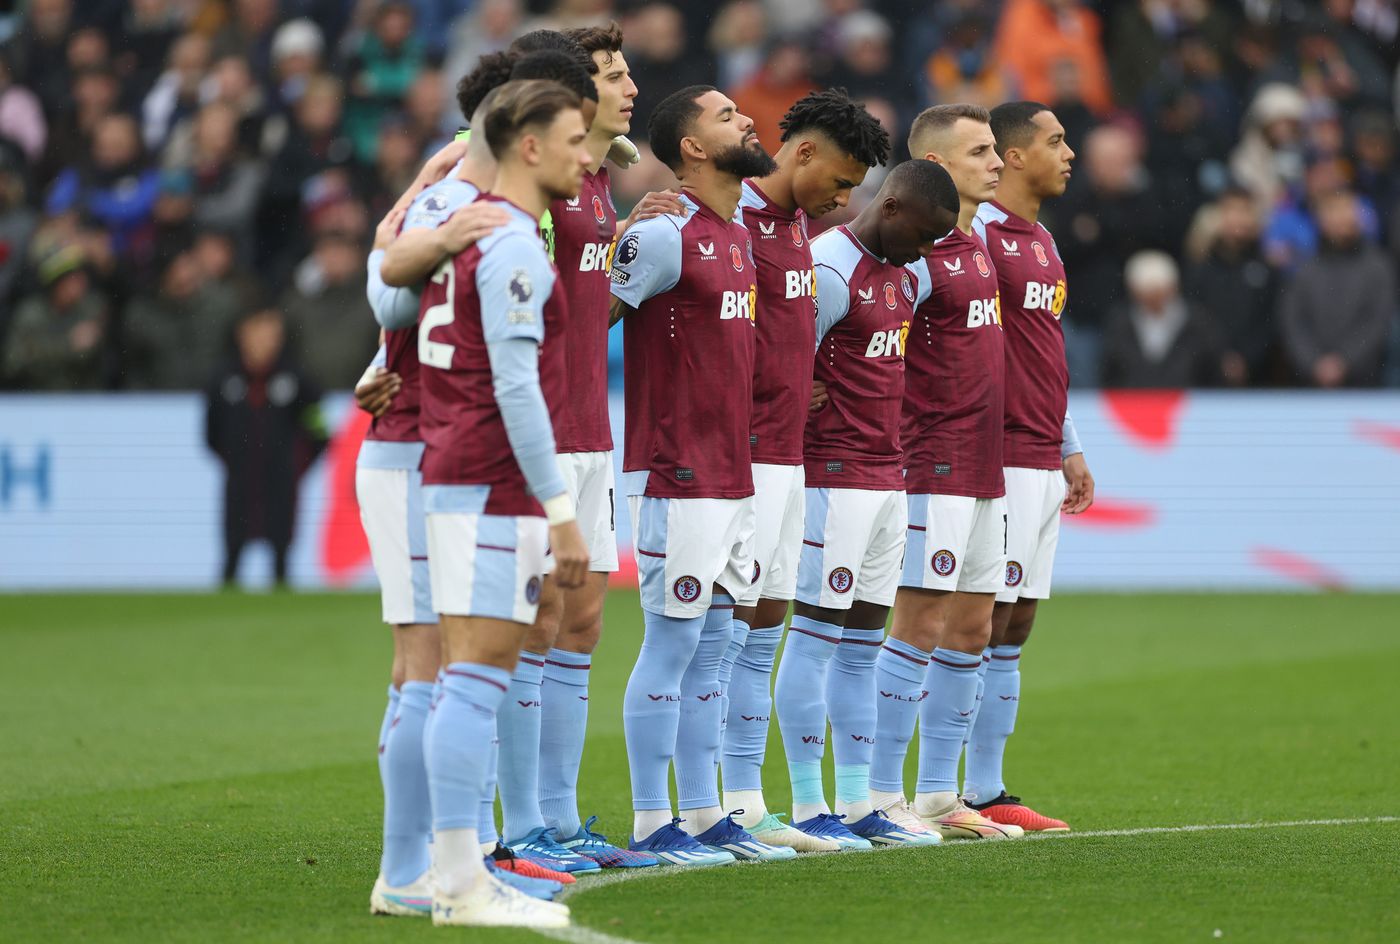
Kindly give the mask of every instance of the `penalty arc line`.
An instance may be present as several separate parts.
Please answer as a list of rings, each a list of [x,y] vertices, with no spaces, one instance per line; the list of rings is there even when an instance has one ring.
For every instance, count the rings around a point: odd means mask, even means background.
[[[1220,824],[1199,824],[1178,826],[1117,829],[1048,834],[1025,837],[1034,841],[1061,840],[1079,838],[1101,838],[1225,831],[1400,823],[1400,816],[1375,816],[1370,817],[1342,818]],[[654,868],[618,870],[569,889],[561,897],[562,901],[596,889],[631,881],[684,874],[681,870]],[[537,934],[571,944],[644,944],[637,941],[579,925],[558,929],[535,929]],[[759,863],[737,863],[738,868],[753,867]],[[977,846],[981,844],[961,841],[957,846]]]

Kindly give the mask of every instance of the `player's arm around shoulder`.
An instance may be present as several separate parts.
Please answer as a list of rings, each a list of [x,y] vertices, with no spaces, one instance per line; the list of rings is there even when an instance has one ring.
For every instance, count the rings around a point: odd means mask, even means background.
[[[829,331],[845,317],[849,310],[850,302],[850,290],[848,281],[834,266],[816,259],[813,265],[817,314],[816,337],[818,346]]]
[[[610,271],[612,302],[610,310],[610,325],[639,308],[645,301],[674,287],[680,279],[682,260],[682,219],[671,215],[660,215],[636,223],[627,229],[619,240]]]

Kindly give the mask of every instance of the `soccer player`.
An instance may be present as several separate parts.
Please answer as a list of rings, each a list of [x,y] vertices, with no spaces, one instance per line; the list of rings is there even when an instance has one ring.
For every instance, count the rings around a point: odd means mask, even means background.
[[[916,311],[906,354],[904,414],[905,482],[908,493],[908,528],[906,550],[891,630],[878,659],[879,710],[870,802],[912,830],[925,823],[946,838],[1006,838],[1021,831],[983,819],[959,801],[957,778],[965,733],[975,704],[978,672],[991,632],[992,606],[1004,578],[1006,514],[1001,456],[1004,366],[996,277],[973,222],[979,206],[996,192],[1001,165],[986,110],[976,105],[948,104],[925,109],[912,123],[908,144],[911,151],[948,169],[959,195],[958,225],[911,269],[934,289]],[[904,796],[904,759],[917,717],[920,731],[919,777],[913,810]]]
[[[548,328],[564,314],[563,298],[554,293],[556,275],[539,239],[538,221],[552,199],[576,196],[591,155],[582,147],[586,134],[579,96],[555,82],[527,81],[504,85],[480,129],[499,165],[490,200],[501,203],[511,215],[508,223],[437,270],[425,290],[418,331],[422,402],[420,424],[425,444],[422,465],[432,599],[439,618],[446,664],[442,691],[424,735],[434,826],[434,924],[566,927],[568,908],[526,896],[497,881],[484,867],[476,834],[496,713],[540,599],[547,546],[555,556],[555,579],[563,588],[580,585],[589,555],[555,457],[554,439],[539,371],[540,347]]]
[[[652,151],[681,180],[686,216],[660,216],[634,225],[621,238],[611,271],[614,320],[624,318],[626,422],[624,476],[636,536],[645,636],[624,697],[624,723],[633,792],[634,826],[631,847],[677,865],[724,864],[742,858],[791,858],[794,850],[763,845],[721,812],[716,780],[721,714],[718,668],[731,639],[734,599],[751,585],[754,523],[749,439],[753,394],[755,276],[748,232],[734,220],[744,176],[766,177],[776,166],[758,141],[751,121],[723,94],[709,86],[691,86],[658,103],[648,123]],[[674,758],[682,819],[672,817],[667,773]]]
[[[1061,320],[1067,297],[1065,269],[1051,234],[1037,220],[1043,202],[1064,193],[1074,154],[1065,139],[1065,130],[1047,105],[1014,101],[991,110],[991,125],[1004,166],[996,198],[982,205],[977,216],[995,265],[1001,297],[1006,359],[1006,402],[1004,452],[1007,511],[1007,559],[1004,584],[996,598],[981,707],[974,720],[967,748],[964,789],[973,808],[992,821],[1034,831],[1068,831],[1068,824],[1033,811],[1005,790],[1002,765],[1005,744],[1013,730],[1019,702],[1021,649],[1031,633],[1039,600],[1048,598],[1061,513],[1080,514],[1092,504],[1095,486],[1067,411],[1068,373]]]
[[[792,780],[794,825],[797,829],[838,842],[843,848],[870,849],[872,844],[929,845],[939,841],[927,832],[912,832],[891,822],[871,805],[869,791],[871,751],[876,742],[875,661],[896,589],[905,540],[906,513],[899,420],[904,392],[904,353],[915,307],[931,290],[904,266],[928,254],[958,219],[958,196],[946,171],[930,161],[913,160],[894,167],[873,202],[849,224],[823,234],[813,244],[818,300],[816,379],[825,385],[829,401],[808,419],[805,432],[806,515],[794,614],[777,676],[774,699]],[[837,816],[825,803],[821,766],[829,717],[835,746]],[[842,665],[828,667],[841,649]]]
[[[837,843],[788,827],[768,812],[762,790],[761,772],[771,717],[771,675],[790,601],[795,595],[804,514],[803,427],[812,393],[816,308],[812,254],[806,223],[846,204],[871,167],[886,162],[890,139],[876,119],[841,89],[813,93],[796,102],[784,116],[776,171],[763,178],[744,181],[739,207],[753,246],[760,315],[755,318],[754,408],[750,438],[755,496],[754,580],[736,605],[733,637],[721,666],[720,681],[727,715],[722,750],[724,809],[745,811],[734,818],[761,842],[802,851],[837,851]]]

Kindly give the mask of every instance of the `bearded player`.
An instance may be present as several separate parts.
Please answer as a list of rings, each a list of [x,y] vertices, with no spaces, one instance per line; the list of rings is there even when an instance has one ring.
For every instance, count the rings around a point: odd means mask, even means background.
[[[784,116],[776,171],[762,178],[745,180],[739,205],[752,242],[761,315],[755,321],[754,409],[750,439],[755,495],[754,580],[736,606],[733,638],[720,669],[726,716],[722,753],[724,809],[745,811],[734,818],[761,842],[802,851],[837,851],[838,843],[788,827],[769,813],[763,796],[761,774],[772,711],[771,676],[790,601],[795,595],[804,510],[803,427],[812,393],[816,301],[808,221],[845,205],[870,168],[886,162],[889,138],[876,119],[841,89],[813,93],[796,102]]]
[[[627,414],[624,475],[635,534],[646,633],[624,697],[624,724],[633,792],[634,824],[632,847],[678,865],[719,865],[743,858],[774,859],[795,856],[794,850],[761,844],[721,811],[716,779],[721,723],[720,664],[732,637],[734,600],[752,584],[753,488],[749,441],[753,394],[755,276],[748,232],[735,220],[743,177],[767,177],[776,167],[758,141],[751,121],[723,94],[709,86],[691,86],[658,103],[648,124],[652,151],[681,181],[685,216],[663,216],[634,225],[621,237],[611,273],[614,317],[624,319]],[[668,773],[674,759],[681,818],[672,817]]]
[[[879,720],[871,785],[871,802],[897,822],[928,825],[946,838],[1015,838],[1022,831],[984,819],[961,803],[956,782],[967,727],[974,710],[983,651],[990,639],[993,602],[1004,578],[1006,517],[1001,455],[1004,376],[1002,330],[998,320],[997,281],[984,245],[972,227],[979,206],[996,192],[1001,165],[986,110],[976,105],[950,104],[928,108],[915,119],[909,134],[909,149],[947,168],[960,195],[957,226],[911,269],[934,285],[931,296],[917,309],[906,353],[904,439],[909,518],[905,559],[891,630],[878,662]],[[904,758],[917,718],[920,732],[919,773],[913,809],[904,797]]]
[[[830,400],[808,419],[804,438],[806,510],[795,610],[777,677],[774,699],[793,787],[793,827],[853,850],[880,845],[932,845],[939,837],[905,829],[885,818],[870,802],[870,763],[876,736],[875,662],[897,586],[905,541],[906,511],[899,426],[904,392],[904,351],[915,308],[931,289],[903,266],[927,255],[957,221],[958,197],[946,171],[929,161],[915,160],[894,167],[873,202],[849,224],[823,234],[813,244],[819,306],[815,376],[825,387]],[[821,766],[829,717],[836,774],[836,815],[825,802]]]
[[[1061,323],[1067,296],[1065,270],[1051,234],[1037,221],[1042,203],[1064,193],[1075,154],[1066,142],[1064,128],[1046,105],[1016,101],[991,110],[991,125],[1004,166],[996,198],[982,205],[976,216],[998,276],[1006,357],[1006,401],[1004,453],[1007,512],[1007,559],[1004,585],[997,594],[982,699],[967,745],[964,791],[971,806],[987,819],[1033,831],[1069,831],[1067,823],[1035,812],[1006,791],[1002,766],[1005,744],[1014,728],[1019,702],[1021,648],[1030,635],[1039,601],[1048,597],[1061,513],[1080,514],[1093,503],[1094,485],[1067,411],[1068,371]]]

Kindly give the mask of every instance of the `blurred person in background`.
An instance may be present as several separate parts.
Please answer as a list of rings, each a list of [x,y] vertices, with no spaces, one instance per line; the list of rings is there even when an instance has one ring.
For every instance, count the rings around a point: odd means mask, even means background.
[[[756,0],[733,0],[720,9],[714,18],[707,36],[707,46],[716,59],[717,87],[728,90],[734,90],[747,84],[772,55],[766,48],[770,38],[766,15],[762,4]]]
[[[71,163],[74,155],[85,153],[90,149],[93,132],[101,119],[117,111],[120,103],[121,87],[116,74],[109,68],[94,68],[81,71],[71,78],[71,106],[62,112],[52,113],[46,152],[37,169],[36,182],[41,186],[49,182]]]
[[[1221,378],[1221,355],[1213,327],[1182,297],[1177,264],[1168,254],[1157,250],[1143,250],[1127,260],[1124,277],[1128,295],[1127,304],[1113,309],[1105,326],[1101,378],[1105,387],[1160,389],[1216,386]]]
[[[1353,168],[1356,190],[1379,212],[1382,234],[1394,236],[1389,215],[1394,209],[1400,209],[1400,167],[1396,161],[1396,122],[1383,111],[1368,110],[1356,113],[1351,123],[1351,149],[1354,156]]]
[[[170,49],[168,67],[160,75],[142,102],[142,135],[145,146],[153,152],[163,148],[172,131],[178,123],[194,114],[199,108],[202,85],[210,63],[210,48],[208,38],[196,33],[189,33],[177,40]]]
[[[106,387],[107,371],[105,344],[109,312],[103,293],[94,283],[81,247],[69,245],[54,249],[39,260],[36,274],[39,288],[18,303],[4,348],[4,375],[8,386],[29,390],[64,391],[94,390]]]
[[[328,440],[320,408],[321,391],[302,373],[286,345],[282,314],[275,308],[256,305],[239,320],[235,329],[236,354],[212,377],[206,392],[206,443],[225,467],[224,516],[225,557],[222,578],[226,586],[234,583],[243,549],[250,540],[263,538],[271,544],[274,556],[274,578],[279,587],[286,584],[288,555],[293,534],[299,480]]]
[[[10,316],[13,311],[12,297],[18,286],[24,267],[26,248],[38,222],[37,214],[29,204],[23,155],[17,146],[0,140],[0,354],[2,354]]]
[[[1105,54],[1100,41],[1101,24],[1098,15],[1077,0],[1008,0],[1002,14],[995,45],[996,57],[1017,83],[1022,98],[1043,101],[1053,106],[1058,104],[1054,74],[1056,66],[1069,67],[1076,71],[1082,100],[1095,114],[1105,115],[1113,105]]]
[[[1364,235],[1359,202],[1353,192],[1340,189],[1320,198],[1316,207],[1321,242],[1317,256],[1303,263],[1283,292],[1279,309],[1283,346],[1297,382],[1321,387],[1372,386],[1379,384],[1397,307],[1396,276],[1388,257]]]
[[[1290,191],[1268,218],[1263,236],[1266,254],[1273,265],[1289,273],[1318,252],[1320,241],[1319,205],[1339,189],[1350,187],[1349,165],[1342,157],[1319,159],[1308,166],[1301,187]],[[1357,196],[1358,211],[1363,234],[1367,239],[1378,240],[1381,232],[1380,215],[1368,199]]]
[[[890,101],[901,115],[911,105],[909,83],[897,67],[892,48],[893,31],[887,19],[872,11],[858,10],[842,17],[836,25],[835,39],[839,57],[824,77],[822,84],[831,87],[845,87],[853,98],[860,99],[879,95]]]
[[[1371,103],[1384,104],[1389,94],[1388,77],[1384,65],[1371,49],[1367,41],[1347,23],[1350,3],[1346,0],[1330,0],[1318,11],[1306,10],[1290,57],[1296,80],[1306,97],[1317,99],[1326,99],[1345,107],[1352,108]]]
[[[48,127],[39,98],[30,89],[16,83],[11,61],[13,56],[7,48],[0,47],[0,139],[7,139],[13,142],[20,148],[30,164],[36,163],[43,154],[48,136]]]
[[[138,241],[149,240],[153,206],[159,193],[161,175],[145,160],[135,119],[128,114],[116,113],[101,118],[95,128],[90,152],[84,160],[65,169],[54,182],[45,201],[44,212],[53,215],[73,211],[108,231],[118,255],[136,255]]]
[[[414,35],[414,15],[412,6],[400,0],[390,0],[377,8],[370,30],[364,36],[347,64],[350,99],[345,112],[345,130],[354,143],[359,159],[367,163],[374,161],[379,127],[382,120],[399,105],[424,63],[423,46]]]
[[[760,69],[748,82],[733,91],[733,99],[754,122],[754,129],[765,148],[776,151],[781,135],[780,122],[793,103],[816,90],[811,80],[810,57],[804,44],[794,39],[777,41],[769,49]]]
[[[923,63],[927,100],[933,103],[964,102],[990,108],[1010,97],[1011,92],[1004,70],[991,53],[994,25],[986,15],[973,9],[959,10],[949,23],[941,42]]]
[[[627,57],[632,76],[639,88],[665,90],[710,83],[714,73],[712,65],[699,50],[687,50],[688,40],[684,19],[679,9],[671,3],[647,2],[623,12],[621,24],[627,44]],[[664,95],[650,94],[637,98],[632,124],[635,129],[647,128],[651,107],[662,99]]]
[[[1132,105],[1170,68],[1171,51],[1183,37],[1194,36],[1205,45],[1220,59],[1229,47],[1232,18],[1220,4],[1205,0],[1135,0],[1115,5],[1109,20],[1107,49],[1114,96],[1121,104]]]
[[[297,267],[292,286],[282,299],[281,307],[285,314],[288,340],[302,359],[307,377],[323,389],[341,388],[360,374],[367,359],[375,351],[378,331],[365,295],[364,248],[357,239],[343,232],[332,229],[317,238],[311,255]]]
[[[438,69],[425,67],[417,75],[405,94],[401,114],[397,116],[414,137],[420,158],[425,158],[435,152],[450,139],[451,134],[459,125],[459,118],[444,124],[443,115],[447,102],[442,72]]]
[[[291,109],[297,104],[312,78],[322,70],[325,41],[320,29],[312,20],[301,18],[291,20],[281,25],[273,35],[270,47],[271,73],[266,79],[276,108]]]
[[[248,62],[254,75],[261,80],[270,74],[272,39],[279,20],[279,0],[231,0],[227,5],[229,16],[227,20],[213,37],[213,56],[236,55]]]
[[[38,95],[49,115],[59,114],[65,107],[70,81],[67,65],[67,44],[73,25],[73,0],[32,0],[28,3],[23,23],[13,43],[17,55],[18,75],[26,85]]]
[[[523,0],[479,0],[470,10],[458,16],[452,24],[445,58],[442,65],[443,101],[442,126],[450,128],[460,125],[462,119],[455,98],[458,80],[473,70],[483,55],[504,50],[522,30],[525,4]]]
[[[1242,126],[1240,139],[1228,158],[1231,176],[1251,192],[1262,210],[1267,212],[1285,196],[1289,187],[1301,184],[1304,168],[1304,134],[1303,121],[1307,107],[1306,99],[1297,88],[1281,83],[1271,83],[1260,88],[1249,107]]]
[[[268,119],[267,96],[254,79],[245,60],[232,56],[225,56],[214,63],[202,86],[202,94],[206,104],[219,103],[232,107],[238,117],[238,147],[240,152],[249,156],[262,156],[264,127]],[[178,128],[176,134],[183,133]]]
[[[196,116],[189,139],[173,143],[167,150],[167,170],[187,174],[191,181],[194,202],[192,220],[198,227],[214,227],[235,234],[243,258],[251,258],[253,220],[265,173],[263,165],[240,155],[238,148],[239,113],[230,105],[216,101],[203,107]]]
[[[1139,135],[1125,127],[1107,124],[1092,131],[1084,142],[1081,161],[1083,179],[1074,181],[1054,213],[1066,224],[1057,227],[1059,250],[1075,281],[1075,300],[1065,317],[1070,374],[1075,386],[1097,386],[1100,332],[1108,312],[1124,300],[1123,271],[1128,258],[1137,251],[1155,245],[1164,210],[1150,190],[1150,180],[1143,164]]]
[[[1185,297],[1200,310],[1219,336],[1222,347],[1220,371],[1223,382],[1236,387],[1259,383],[1267,379],[1270,354],[1277,336],[1274,319],[1280,281],[1277,270],[1266,260],[1261,239],[1261,221],[1251,193],[1238,186],[1224,190],[1214,203],[1215,232],[1203,257],[1188,268],[1185,284]]]
[[[182,31],[188,15],[192,10],[191,5],[179,0],[130,0],[122,14],[114,47],[117,51],[115,65],[134,89],[144,91],[153,85],[170,48]]]

